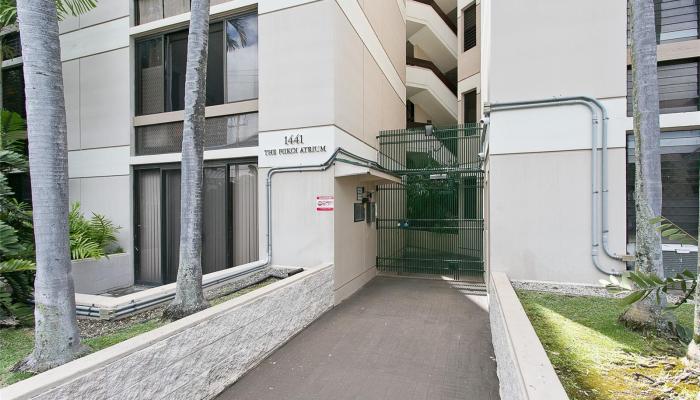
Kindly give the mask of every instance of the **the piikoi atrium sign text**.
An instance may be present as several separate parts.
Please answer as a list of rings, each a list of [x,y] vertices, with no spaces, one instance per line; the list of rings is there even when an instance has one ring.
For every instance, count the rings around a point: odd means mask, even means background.
[[[327,152],[327,145],[305,145],[303,135],[301,134],[293,134],[291,135],[284,136],[284,146],[282,147],[264,150],[265,156],[290,155],[315,153],[322,153]]]

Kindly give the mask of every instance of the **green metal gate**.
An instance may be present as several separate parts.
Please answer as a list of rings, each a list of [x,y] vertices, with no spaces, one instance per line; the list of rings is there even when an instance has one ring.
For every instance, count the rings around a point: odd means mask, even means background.
[[[380,165],[402,177],[402,183],[377,186],[378,270],[384,273],[434,275],[459,280],[482,281],[484,269],[483,254],[483,219],[482,200],[483,178],[479,156],[482,127],[479,123],[447,127],[430,127],[382,132],[379,137],[380,151]]]

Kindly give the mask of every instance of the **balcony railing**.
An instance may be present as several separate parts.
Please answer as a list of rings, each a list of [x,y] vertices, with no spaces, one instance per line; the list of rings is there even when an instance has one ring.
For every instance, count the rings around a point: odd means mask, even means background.
[[[453,32],[457,35],[457,28],[456,26],[435,2],[434,0],[413,0],[430,6],[435,10],[435,11]]]
[[[406,62],[407,65],[419,67],[429,69],[443,82],[452,93],[457,93],[457,88],[456,84],[450,81],[440,70],[433,62],[426,60],[420,59],[413,57],[407,57]]]

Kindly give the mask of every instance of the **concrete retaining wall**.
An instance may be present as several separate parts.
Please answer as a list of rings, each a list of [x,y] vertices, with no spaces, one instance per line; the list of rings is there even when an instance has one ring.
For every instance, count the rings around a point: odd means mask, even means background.
[[[130,254],[126,253],[121,253],[117,254],[112,254],[107,257],[96,259],[90,259],[76,260],[72,261],[72,273],[74,281],[76,293],[93,294],[101,294],[113,289],[128,287],[134,285],[134,272]]]
[[[333,269],[332,264],[310,269],[188,317],[0,390],[0,398],[4,400],[31,399],[51,400],[66,399],[211,399],[301,330],[333,306]]]
[[[492,339],[497,362],[497,372],[500,386],[499,390],[501,399],[518,400],[564,400],[568,397],[555,372],[506,274],[499,272],[492,272],[489,282],[490,302],[489,307]]]

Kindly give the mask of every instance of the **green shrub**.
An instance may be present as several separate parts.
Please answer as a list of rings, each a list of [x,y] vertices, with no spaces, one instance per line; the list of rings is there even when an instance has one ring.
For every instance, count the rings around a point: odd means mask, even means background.
[[[99,258],[119,251],[117,243],[116,235],[120,227],[116,225],[104,215],[98,214],[93,212],[90,219],[86,218],[82,213],[80,209],[80,204],[76,202],[71,207],[69,214],[69,223],[70,237],[71,257],[73,260],[89,258]]]

